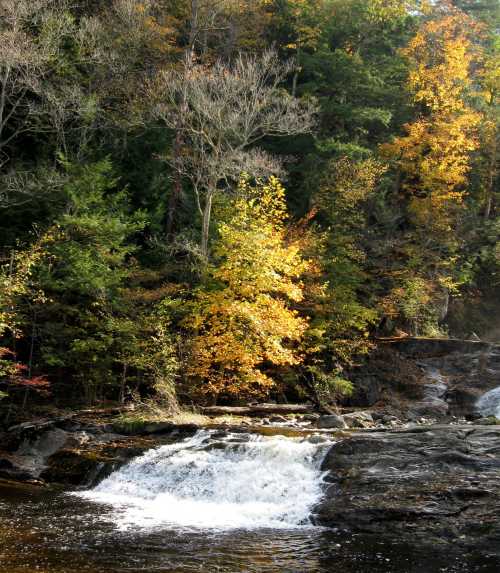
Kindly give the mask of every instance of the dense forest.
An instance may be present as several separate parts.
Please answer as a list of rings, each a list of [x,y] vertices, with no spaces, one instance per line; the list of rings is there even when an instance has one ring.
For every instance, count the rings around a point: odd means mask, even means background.
[[[59,404],[93,404],[104,400],[196,404],[228,404],[267,397],[332,402],[353,390],[348,370],[372,350],[380,337],[405,336],[499,338],[500,327],[500,209],[498,180],[499,2],[495,0],[0,0],[0,404],[19,410],[38,400]]]

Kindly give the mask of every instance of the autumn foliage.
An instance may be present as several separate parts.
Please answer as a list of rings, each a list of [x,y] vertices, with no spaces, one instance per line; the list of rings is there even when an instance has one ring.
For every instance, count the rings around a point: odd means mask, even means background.
[[[264,365],[278,366],[299,364],[301,358],[294,349],[307,327],[307,323],[291,306],[303,299],[303,289],[300,278],[310,264],[302,258],[298,244],[287,244],[285,222],[287,217],[284,188],[275,177],[268,182],[253,186],[246,180],[242,179],[230,218],[218,226],[218,239],[213,251],[218,264],[210,267],[206,284],[198,290],[193,315],[186,321],[194,335],[189,360],[188,375],[197,383],[200,393],[216,397],[220,395],[233,396],[265,395],[273,387],[273,380],[260,368]]]
[[[92,404],[107,400],[168,405],[242,401],[268,395],[272,400],[310,400],[327,408],[351,391],[359,404],[354,371],[383,337],[402,333],[421,336],[489,336],[497,328],[500,291],[499,88],[498,2],[487,0],[117,0],[74,2],[63,0],[0,0],[0,399],[7,416],[44,402],[49,383],[54,404]]]
[[[402,188],[409,198],[411,211],[417,224],[439,231],[449,231],[456,208],[462,204],[471,160],[471,154],[479,145],[477,130],[481,116],[469,106],[467,99],[473,87],[471,68],[477,58],[471,36],[478,32],[478,27],[463,13],[453,10],[449,13],[432,19],[424,23],[403,51],[410,65],[408,87],[421,111],[416,120],[404,126],[406,134],[382,146],[383,153],[396,161],[403,177]]]

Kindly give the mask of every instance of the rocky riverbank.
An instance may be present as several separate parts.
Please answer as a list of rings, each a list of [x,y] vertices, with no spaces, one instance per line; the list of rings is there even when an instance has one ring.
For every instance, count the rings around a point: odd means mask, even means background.
[[[500,347],[476,342],[413,339],[388,343],[356,371],[358,394],[335,414],[322,415],[311,410],[311,405],[250,405],[238,414],[208,410],[204,416],[192,417],[198,423],[175,423],[171,420],[141,420],[133,416],[111,416],[80,413],[17,424],[0,434],[0,478],[40,485],[60,485],[64,487],[88,487],[97,483],[132,458],[155,446],[176,442],[194,435],[200,427],[218,428],[223,434],[229,432],[272,434],[308,439],[315,443],[335,442],[324,459],[322,469],[326,474],[324,500],[313,510],[316,523],[354,534],[411,544],[414,540],[435,547],[500,562],[500,424],[495,418],[481,419],[477,407],[477,399],[500,384]]]
[[[288,426],[282,422],[252,427],[220,425],[221,436],[230,431],[273,433],[305,438],[319,444],[332,439],[335,444],[329,449],[321,468],[326,474],[324,499],[314,510],[315,523],[342,531],[411,543],[417,537],[420,543],[438,544],[443,551],[449,545],[455,551],[471,552],[500,561],[500,525],[497,520],[500,510],[500,427],[464,424],[418,425],[395,429],[382,427],[383,421],[369,420],[366,412],[350,418],[362,424],[375,424],[372,429],[321,430],[313,426],[321,425],[321,420],[302,420],[303,427]],[[1,443],[4,451],[0,453],[0,478],[34,483],[39,485],[90,486],[98,482],[132,458],[155,446],[172,443],[194,435],[199,427],[194,424],[151,423],[120,434],[112,424],[85,423],[74,419],[59,419],[36,424],[22,424],[3,434]]]
[[[416,422],[421,418],[446,422],[459,419],[473,419],[479,416],[476,407],[477,399],[488,391],[500,385],[500,346],[490,343],[449,339],[404,338],[395,340],[381,341],[376,351],[349,373],[355,384],[356,392],[346,405],[357,408],[384,410],[404,421]]]
[[[418,539],[430,544],[462,546],[464,551],[472,551],[500,558],[500,427],[444,426],[417,427],[394,431],[361,433],[339,442],[330,449],[321,468],[327,472],[327,488],[324,500],[316,509],[315,520],[319,524],[351,531],[392,537],[401,541]]]
[[[129,428],[106,422],[87,421],[76,416],[23,423],[12,428],[0,435],[0,478],[31,483],[88,486],[98,482],[132,458],[157,445],[174,442],[194,434],[198,428],[195,424],[174,424],[169,422],[144,424],[141,431],[127,431]]]

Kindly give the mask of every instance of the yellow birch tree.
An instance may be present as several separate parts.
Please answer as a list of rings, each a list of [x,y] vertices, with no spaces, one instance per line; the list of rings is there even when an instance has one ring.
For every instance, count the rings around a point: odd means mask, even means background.
[[[287,244],[285,223],[287,216],[284,188],[276,178],[271,178],[268,183],[251,186],[245,179],[240,183],[238,196],[231,210],[232,215],[218,227],[219,237],[214,249],[214,256],[218,263],[210,268],[206,284],[197,292],[194,311],[186,324],[194,334],[189,360],[188,373],[195,385],[195,393],[215,397],[223,395],[238,398],[267,394],[275,383],[263,369],[265,365],[272,367],[298,364],[302,360],[294,348],[302,337],[308,324],[290,305],[303,299],[303,286],[299,279],[310,264],[301,257],[299,244]]]

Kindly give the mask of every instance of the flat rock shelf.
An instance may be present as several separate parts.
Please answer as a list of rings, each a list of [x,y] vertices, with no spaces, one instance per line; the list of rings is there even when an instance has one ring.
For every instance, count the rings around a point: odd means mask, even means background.
[[[362,433],[339,442],[332,446],[322,464],[322,470],[327,471],[329,485],[323,500],[316,509],[316,523],[352,531],[387,536],[401,540],[423,543],[433,547],[446,546],[482,555],[500,563],[500,427],[464,426],[443,425],[392,431]]]

